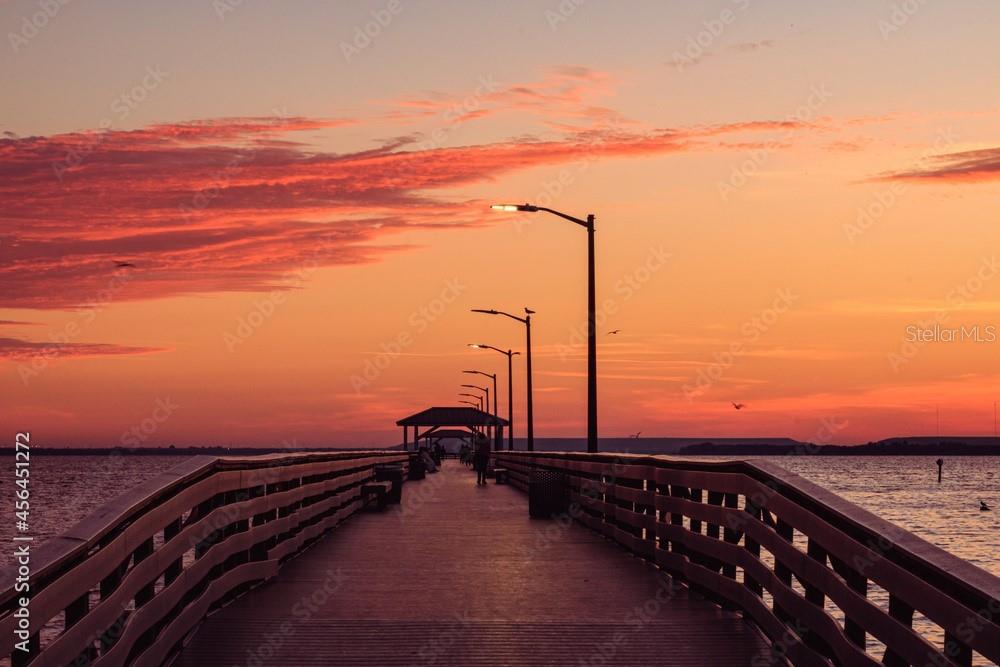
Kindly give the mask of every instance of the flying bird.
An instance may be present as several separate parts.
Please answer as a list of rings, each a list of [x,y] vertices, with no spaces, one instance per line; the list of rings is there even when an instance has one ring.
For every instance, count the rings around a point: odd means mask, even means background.
[[[115,260],[114,263],[116,268],[134,268],[137,266],[130,262],[125,261],[121,261]]]
[[[620,333],[621,330],[620,329],[616,329],[608,332],[608,335],[615,335],[619,333]]]
[[[737,410],[740,410],[747,406],[744,405],[746,404],[740,403],[732,402],[733,407]]]

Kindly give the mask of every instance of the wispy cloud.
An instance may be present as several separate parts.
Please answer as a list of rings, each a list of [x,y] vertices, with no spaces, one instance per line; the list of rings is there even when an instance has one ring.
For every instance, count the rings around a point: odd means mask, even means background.
[[[975,150],[951,153],[935,156],[929,159],[926,166],[879,175],[875,180],[911,181],[920,182],[978,182],[1000,180],[1000,146]]]
[[[164,348],[130,346],[96,343],[63,343],[30,341],[13,338],[0,338],[0,359],[19,360],[31,359],[36,357],[51,358],[105,356],[147,354],[165,351]]]

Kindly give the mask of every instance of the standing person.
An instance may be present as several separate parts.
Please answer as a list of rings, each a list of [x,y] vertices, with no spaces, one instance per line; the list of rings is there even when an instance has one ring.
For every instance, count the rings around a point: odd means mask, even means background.
[[[486,476],[490,455],[490,446],[489,441],[483,434],[478,434],[475,443],[474,466],[477,473],[477,485],[487,485]]]

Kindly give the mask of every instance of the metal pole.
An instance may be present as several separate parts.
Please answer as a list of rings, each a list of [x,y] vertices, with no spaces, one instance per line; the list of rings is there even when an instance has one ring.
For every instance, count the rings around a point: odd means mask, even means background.
[[[498,398],[497,385],[497,377],[495,373],[492,375],[493,385],[493,408],[494,416],[498,418],[498,409],[497,402]],[[502,449],[502,431],[499,427],[494,427],[494,450],[496,451]]]
[[[527,361],[527,420],[527,450],[532,452],[534,448],[533,433],[533,400],[532,377],[531,336],[531,315],[527,314],[525,320],[526,327]]]
[[[588,244],[588,448],[587,452],[594,453],[598,451],[597,400],[596,330],[596,299],[595,276],[595,216],[591,213],[587,218]]]
[[[513,409],[512,372],[512,360],[513,354],[510,349],[507,353],[508,361],[508,419],[509,423],[508,428],[508,450],[514,450]]]

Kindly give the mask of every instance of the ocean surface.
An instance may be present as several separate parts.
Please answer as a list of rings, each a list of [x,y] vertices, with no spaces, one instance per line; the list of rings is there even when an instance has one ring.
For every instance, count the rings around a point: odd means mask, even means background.
[[[821,457],[782,456],[766,458],[842,496],[860,506],[1000,577],[1000,457],[946,457],[942,484],[938,484],[935,457],[825,456]],[[29,534],[35,535],[35,544],[59,534],[125,490],[181,462],[183,457],[169,456],[35,456],[31,462],[31,508]],[[15,534],[13,464],[0,470],[0,488],[4,507],[10,508],[9,519],[0,523],[0,539],[7,546],[2,561],[10,561],[13,550],[11,537]],[[991,512],[979,512],[980,499],[997,508]],[[887,603],[878,590],[870,595],[879,604]],[[928,638],[938,639],[933,630],[928,630]]]

